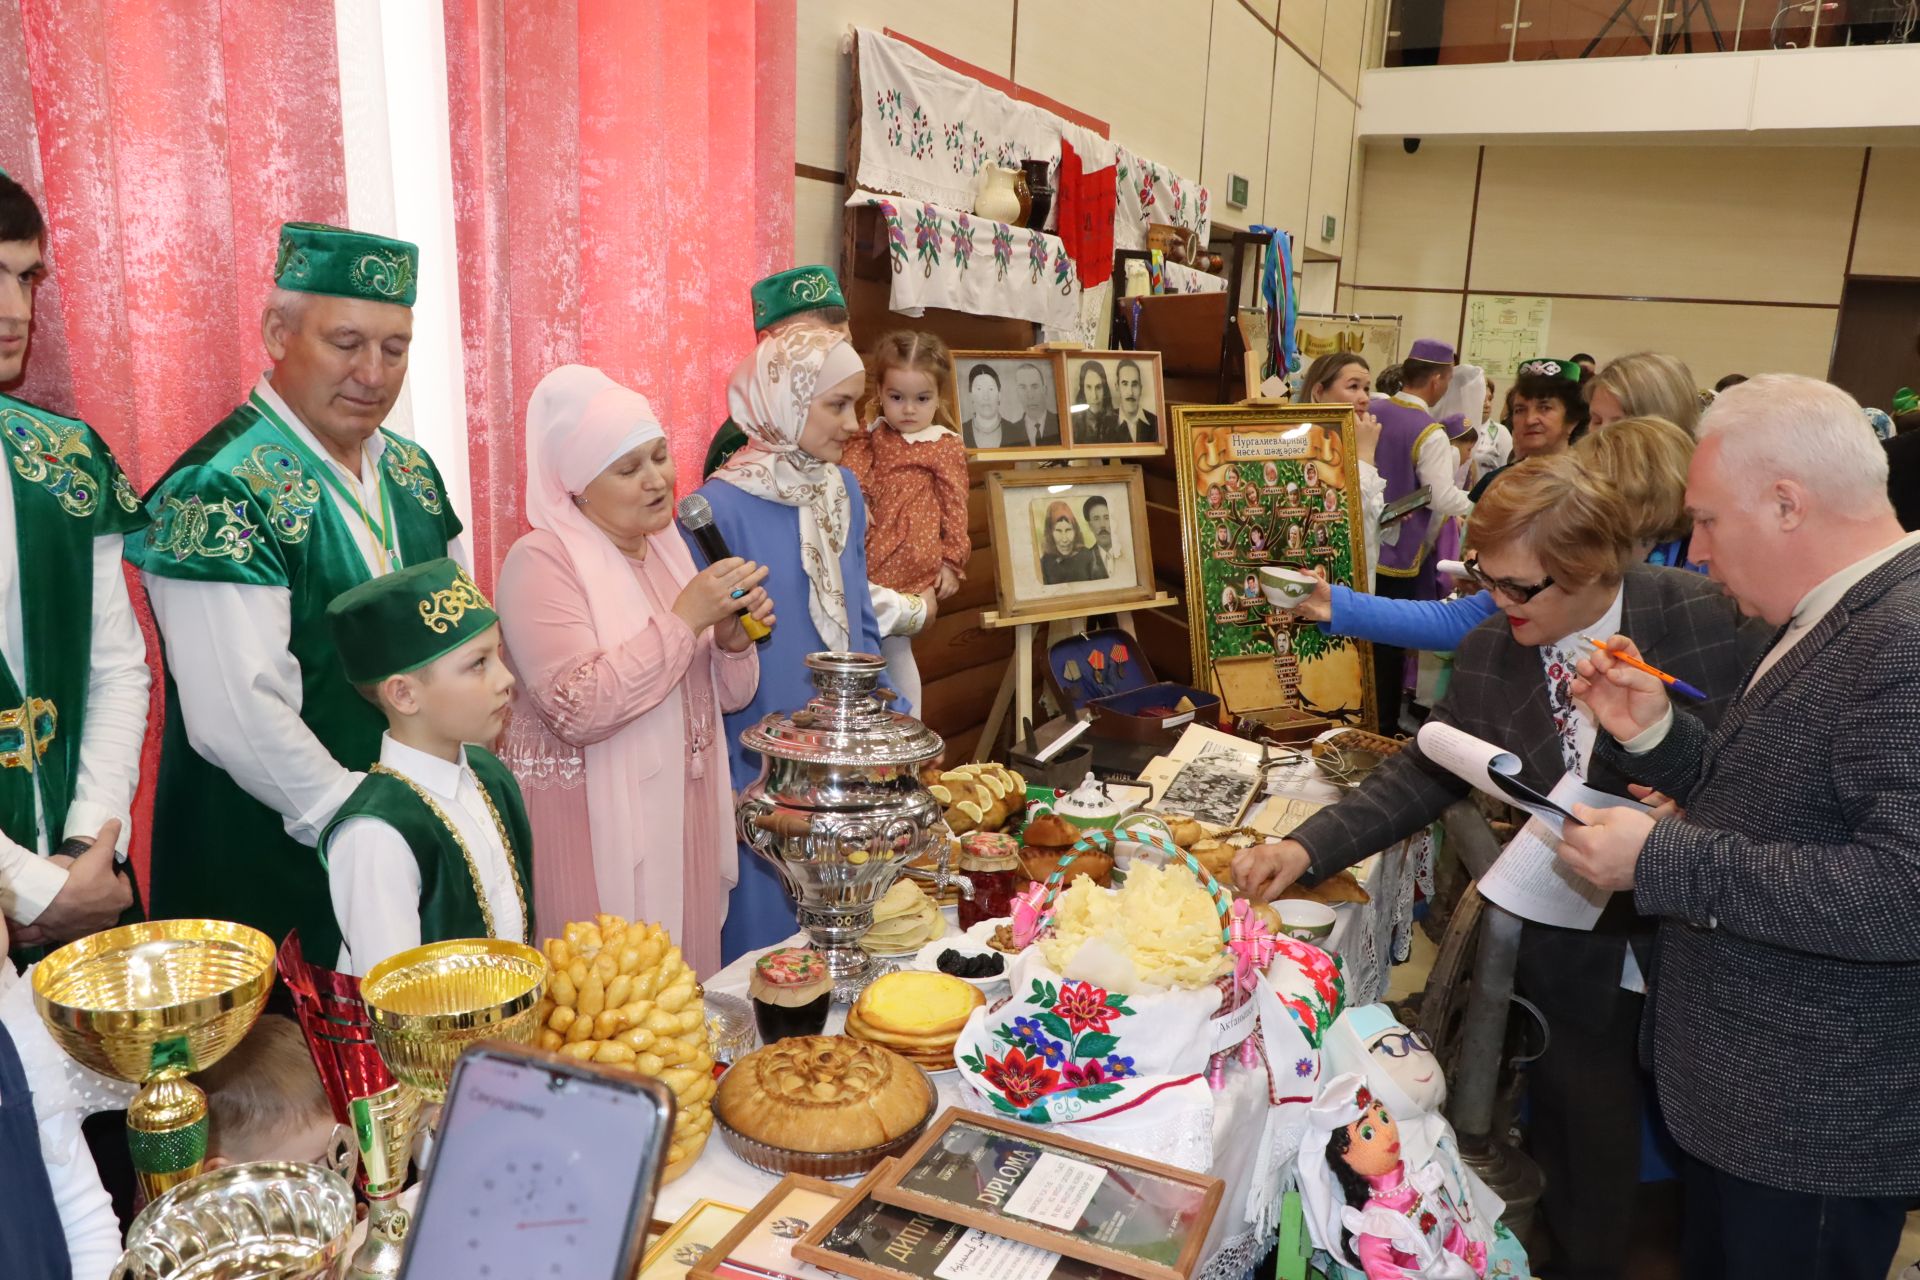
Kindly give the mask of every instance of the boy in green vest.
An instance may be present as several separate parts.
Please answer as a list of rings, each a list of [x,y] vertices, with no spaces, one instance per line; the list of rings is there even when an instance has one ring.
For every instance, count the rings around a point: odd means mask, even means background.
[[[514,678],[501,660],[498,616],[463,568],[442,557],[380,576],[339,594],[327,608],[327,619],[348,681],[387,716],[379,759],[321,834],[319,848],[342,941],[337,969],[358,976],[397,952],[429,942],[478,936],[533,942],[531,836],[521,792],[506,766],[476,743],[495,741],[505,726]]]

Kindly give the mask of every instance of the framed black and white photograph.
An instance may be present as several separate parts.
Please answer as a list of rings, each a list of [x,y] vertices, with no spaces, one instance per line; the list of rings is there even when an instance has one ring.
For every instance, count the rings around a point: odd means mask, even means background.
[[[1077,452],[1102,452],[1111,456],[1157,454],[1166,448],[1167,428],[1160,356],[1157,352],[1078,352],[1065,355],[1068,442]]]
[[[966,448],[974,455],[988,459],[1001,457],[1021,459],[1064,455],[1058,356],[1046,351],[1011,352],[962,350],[953,352],[957,401],[953,411]]]
[[[1139,466],[990,472],[987,479],[989,518],[995,548],[1000,612],[1005,618],[1058,610],[1066,606],[1112,605],[1152,598],[1155,592],[1147,535],[1143,476]]]

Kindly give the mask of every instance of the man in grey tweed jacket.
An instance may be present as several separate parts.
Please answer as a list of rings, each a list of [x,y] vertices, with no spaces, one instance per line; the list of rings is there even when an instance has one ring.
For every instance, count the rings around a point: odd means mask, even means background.
[[[1884,1280],[1908,1209],[1920,1194],[1920,534],[1904,535],[1886,495],[1887,461],[1851,396],[1816,380],[1774,374],[1728,390],[1703,417],[1687,495],[1696,522],[1691,550],[1749,611],[1780,629],[1717,728],[1671,707],[1657,683],[1601,657],[1584,664],[1576,691],[1605,730],[1594,757],[1669,795],[1685,812],[1658,820],[1637,812],[1582,813],[1591,826],[1569,829],[1563,857],[1600,886],[1631,890],[1640,913],[1662,917],[1648,1023],[1658,1100],[1686,1159],[1688,1277],[1820,1276],[1825,1280]]]
[[[1570,460],[1520,464],[1488,491],[1472,518],[1471,555],[1502,612],[1469,633],[1456,652],[1451,686],[1432,716],[1518,755],[1525,783],[1545,792],[1572,768],[1584,768],[1588,785],[1624,796],[1628,779],[1599,760],[1573,759],[1562,726],[1572,708],[1561,690],[1573,671],[1566,638],[1598,629],[1636,636],[1652,661],[1713,696],[1702,712],[1715,719],[1768,639],[1765,626],[1741,620],[1732,601],[1698,573],[1636,565],[1622,573],[1623,529],[1639,523],[1578,482],[1556,487],[1552,476],[1581,470]],[[1637,1048],[1643,1000],[1638,975],[1652,974],[1652,923],[1636,916],[1629,894],[1617,894],[1595,930],[1582,931],[1529,924],[1522,936],[1517,982],[1550,1023],[1552,1042],[1530,1070],[1530,1149],[1548,1176],[1544,1209],[1556,1243],[1557,1276],[1580,1280],[1612,1280],[1625,1274],[1640,1163],[1644,1081]],[[1246,851],[1235,859],[1236,881],[1249,898],[1270,897],[1298,878],[1321,879],[1425,827],[1470,788],[1410,743],[1339,803],[1318,812],[1280,843]]]

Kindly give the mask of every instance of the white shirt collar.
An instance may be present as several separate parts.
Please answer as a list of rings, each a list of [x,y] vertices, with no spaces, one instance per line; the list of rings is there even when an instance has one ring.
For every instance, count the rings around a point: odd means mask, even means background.
[[[441,799],[452,801],[458,794],[466,767],[466,757],[463,745],[459,761],[448,761],[397,741],[389,732],[382,735],[380,763],[406,777]]]
[[[1835,607],[1846,593],[1876,570],[1903,552],[1920,544],[1920,530],[1911,533],[1880,551],[1868,555],[1828,577],[1809,591],[1795,607],[1790,623],[1791,630],[1803,630],[1811,627]]]
[[[322,461],[330,465],[342,475],[359,483],[362,478],[340,464],[270,384],[268,374],[262,373],[255,389],[260,396]],[[366,455],[371,464],[378,464],[387,446],[386,438],[383,432],[377,431],[365,443]]]
[[[936,422],[911,433],[896,431],[904,441],[914,444],[930,442],[945,436],[954,434],[950,429]]]
[[[1393,395],[1391,399],[1431,414],[1431,406],[1421,397],[1414,393],[1403,389]]]

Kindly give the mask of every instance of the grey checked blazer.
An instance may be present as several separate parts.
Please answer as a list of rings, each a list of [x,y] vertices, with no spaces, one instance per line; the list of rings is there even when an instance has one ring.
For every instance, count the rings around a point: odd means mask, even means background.
[[[1645,565],[1628,570],[1623,583],[1622,632],[1634,639],[1649,661],[1713,696],[1703,713],[1716,723],[1752,662],[1767,646],[1767,628],[1742,622],[1731,599],[1701,574]],[[1522,759],[1521,780],[1544,792],[1566,771],[1549,703],[1539,649],[1514,642],[1507,619],[1497,614],[1474,629],[1456,650],[1449,690],[1431,717],[1500,746]],[[1312,853],[1310,879],[1324,878],[1422,829],[1471,787],[1425,757],[1414,742],[1363,780],[1353,795],[1311,817],[1291,834]],[[1624,795],[1626,777],[1595,757],[1588,781],[1594,788]]]
[[[1687,817],[1656,825],[1638,861],[1635,898],[1641,912],[1663,917],[1647,1027],[1664,1119],[1683,1148],[1715,1167],[1765,1185],[1806,1193],[1889,1196],[1920,1194],[1920,549],[1908,549],[1858,583],[1711,728],[1685,713],[1659,748],[1631,757],[1602,733],[1595,757],[1682,800]]]

